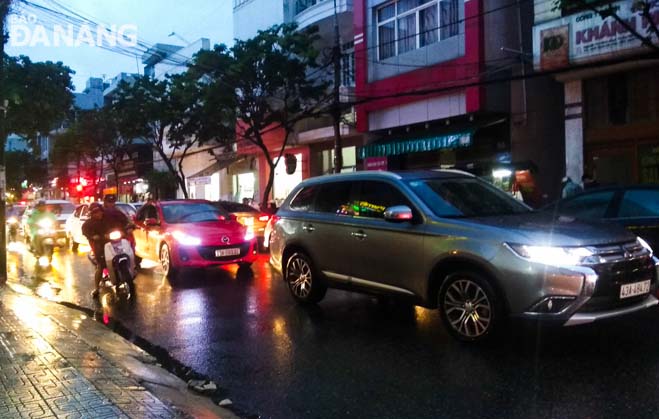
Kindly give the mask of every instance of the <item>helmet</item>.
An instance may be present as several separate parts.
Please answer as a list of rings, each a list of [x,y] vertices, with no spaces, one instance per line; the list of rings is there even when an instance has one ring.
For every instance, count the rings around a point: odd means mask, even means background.
[[[104,197],[104,203],[116,203],[117,199],[117,196],[113,194],[109,194]]]
[[[96,211],[103,211],[103,206],[99,203],[95,202],[91,204],[90,203],[89,210],[90,214],[94,213]]]

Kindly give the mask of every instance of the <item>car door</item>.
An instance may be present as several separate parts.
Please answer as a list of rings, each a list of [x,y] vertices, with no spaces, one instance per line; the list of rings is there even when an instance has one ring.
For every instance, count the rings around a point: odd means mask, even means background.
[[[383,291],[390,291],[407,294],[411,292],[413,278],[421,273],[419,261],[423,255],[425,225],[420,214],[402,191],[394,184],[384,181],[362,181],[359,185],[359,191],[355,208],[357,212],[350,234],[351,243],[350,247],[353,262],[352,281],[356,285],[362,285]],[[392,222],[384,219],[385,208],[404,205],[412,209],[415,216],[413,220],[398,222]]]
[[[351,246],[353,242],[349,233],[353,228],[350,224],[352,216],[353,187],[355,183],[351,181],[338,181],[309,187],[300,191],[290,205],[293,214],[284,218],[285,230],[294,231],[294,238],[302,247],[308,251],[317,268],[331,281],[347,283],[351,272]],[[307,198],[312,197],[311,202]]]
[[[87,243],[87,240],[82,233],[82,226],[89,218],[89,207],[87,204],[83,204],[80,209],[79,217],[75,218],[74,233],[75,241],[79,243]]]
[[[154,259],[152,260],[159,260],[159,246],[163,232],[164,234],[165,228],[163,221],[161,207],[151,206],[147,217],[155,220],[156,224],[152,226],[147,226],[147,232],[148,252]]]
[[[80,224],[80,216],[82,209],[83,205],[79,205],[75,210],[71,216],[67,219],[66,224],[66,231],[69,237],[70,237],[77,242],[77,237],[75,233],[76,229]]]
[[[622,196],[617,213],[616,217],[624,226],[635,234],[646,240],[655,251],[659,250],[659,188],[636,188],[626,190]]]
[[[145,224],[145,220],[151,211],[152,205],[148,205],[142,207],[138,212],[135,219],[135,229],[133,233],[134,234],[136,249],[136,253],[142,257],[149,257],[148,251],[147,230],[148,230]]]

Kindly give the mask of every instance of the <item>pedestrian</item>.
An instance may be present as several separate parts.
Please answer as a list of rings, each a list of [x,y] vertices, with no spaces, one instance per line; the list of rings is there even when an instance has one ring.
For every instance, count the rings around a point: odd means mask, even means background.
[[[600,186],[598,182],[587,172],[582,176],[582,182],[584,190],[596,188]]]
[[[577,194],[583,191],[583,188],[578,184],[574,183],[570,177],[567,176],[562,179],[562,186],[561,197],[566,198]]]

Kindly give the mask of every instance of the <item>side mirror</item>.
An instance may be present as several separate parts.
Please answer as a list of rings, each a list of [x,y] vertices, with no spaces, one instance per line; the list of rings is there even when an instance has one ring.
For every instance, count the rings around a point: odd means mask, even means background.
[[[404,205],[394,206],[386,208],[384,215],[384,219],[388,221],[394,222],[398,222],[409,221],[413,219],[413,215],[412,211],[409,207]]]
[[[145,226],[150,227],[158,226],[159,224],[159,222],[154,218],[146,218],[144,222]]]

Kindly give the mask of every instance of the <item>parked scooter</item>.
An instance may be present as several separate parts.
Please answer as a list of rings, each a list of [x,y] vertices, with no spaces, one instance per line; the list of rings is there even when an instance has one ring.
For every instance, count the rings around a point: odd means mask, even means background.
[[[134,286],[135,268],[135,256],[130,243],[123,232],[119,230],[112,230],[106,237],[107,241],[104,246],[104,255],[107,267],[103,272],[102,285],[111,286],[115,292],[123,294],[128,298],[135,292]],[[89,257],[90,261],[95,264],[97,263],[93,252],[89,252]]]

